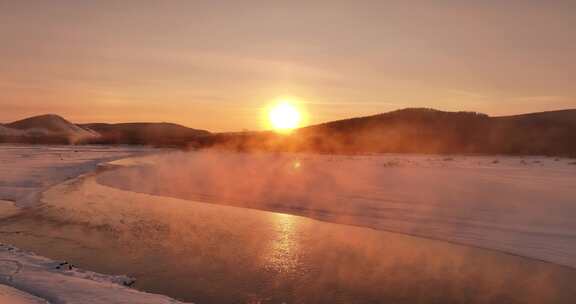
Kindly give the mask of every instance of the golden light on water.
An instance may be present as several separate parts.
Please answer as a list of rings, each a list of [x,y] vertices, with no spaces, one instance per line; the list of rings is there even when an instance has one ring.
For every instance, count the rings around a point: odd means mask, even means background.
[[[295,103],[289,100],[280,100],[277,104],[270,108],[268,112],[268,118],[271,125],[274,130],[281,132],[288,132],[300,126],[302,119],[302,113],[300,109],[295,105]]]
[[[299,161],[294,161],[293,164],[293,168],[296,169],[300,169],[301,165],[301,162]]]
[[[274,230],[275,236],[269,247],[266,257],[267,268],[272,271],[287,274],[296,271],[299,262],[297,228],[296,218],[294,216],[280,213],[274,213],[272,219],[274,222]]]

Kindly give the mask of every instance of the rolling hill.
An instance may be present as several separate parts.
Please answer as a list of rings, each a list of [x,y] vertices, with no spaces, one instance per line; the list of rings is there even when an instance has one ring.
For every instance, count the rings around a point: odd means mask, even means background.
[[[472,112],[449,112],[423,108],[410,108],[371,116],[354,118],[330,122],[301,128],[286,136],[267,132],[260,132],[237,134],[220,134],[213,137],[209,145],[242,150],[305,151],[323,153],[383,153],[387,152],[402,153],[463,153],[508,154],[576,155],[576,110],[567,110],[498,117],[491,117],[484,114]]]
[[[74,144],[131,144],[196,148],[217,148],[241,151],[255,150],[350,154],[361,153],[468,153],[525,155],[530,154],[576,156],[576,110],[564,110],[495,117],[473,112],[449,112],[423,108],[409,108],[375,115],[334,121],[298,129],[289,134],[278,134],[269,131],[230,133],[213,133],[170,123],[96,123],[76,125],[56,115],[36,116],[0,126],[0,142],[9,142]]]
[[[9,142],[44,143],[62,144],[82,142],[98,136],[98,134],[90,130],[85,129],[71,123],[58,115],[48,114],[28,118],[0,126],[0,141]]]
[[[100,123],[82,124],[81,126],[94,131],[101,135],[97,138],[91,141],[91,143],[106,144],[140,144],[170,146],[179,146],[186,145],[193,142],[198,138],[204,136],[208,136],[210,132],[203,130],[194,129],[171,123],[120,123],[114,124]]]
[[[180,125],[168,123],[125,123],[113,124],[99,123],[76,125],[57,115],[49,114],[27,118],[0,126],[0,142],[26,143],[37,144],[124,144],[157,145],[165,146],[169,145],[182,146],[189,145],[198,137],[211,134],[207,131],[188,128]]]

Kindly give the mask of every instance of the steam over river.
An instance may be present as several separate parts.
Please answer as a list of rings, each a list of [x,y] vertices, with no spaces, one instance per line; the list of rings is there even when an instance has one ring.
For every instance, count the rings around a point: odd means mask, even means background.
[[[199,161],[196,168],[189,171],[173,172],[173,179],[163,178],[166,162],[179,164],[184,171],[191,163],[181,162],[182,158],[162,159],[167,156],[128,160],[120,163],[125,167],[85,176],[56,186],[43,194],[43,204],[0,222],[1,240],[52,258],[68,260],[84,268],[107,273],[125,273],[137,278],[136,288],[198,303],[572,303],[576,293],[572,287],[576,277],[576,271],[571,268],[487,249],[482,249],[355,226],[326,222],[348,210],[346,204],[333,212],[318,205],[308,209],[301,205],[293,205],[292,212],[319,218],[325,221],[294,215],[258,210],[263,209],[286,208],[286,202],[298,201],[299,192],[313,184],[309,174],[296,179],[295,174],[313,167],[317,173],[322,172],[316,160],[296,159],[256,160],[250,167],[232,168],[225,159],[209,165],[227,166],[231,177],[242,183],[237,172],[244,170],[244,178],[256,188],[260,178],[253,175],[270,169],[275,163],[278,167],[262,178],[275,177],[279,193],[255,192],[263,189],[231,188],[226,193],[198,192],[196,187],[203,181],[193,177],[185,183],[183,178],[192,174],[204,174],[204,189],[216,190],[207,178],[215,177]],[[329,188],[335,192],[353,190],[329,187],[340,185],[334,175],[324,175],[325,179],[317,185],[326,192],[312,192],[332,203]],[[273,198],[272,205],[260,205],[259,198]],[[351,178],[363,179],[365,173],[350,171]],[[243,201],[234,191],[243,189],[248,199]],[[211,202],[244,206],[240,207],[204,203],[200,196]],[[335,218],[333,222],[350,222],[350,217]],[[188,195],[176,195],[175,188]],[[308,184],[295,183],[303,178]],[[420,206],[416,213],[422,215]]]

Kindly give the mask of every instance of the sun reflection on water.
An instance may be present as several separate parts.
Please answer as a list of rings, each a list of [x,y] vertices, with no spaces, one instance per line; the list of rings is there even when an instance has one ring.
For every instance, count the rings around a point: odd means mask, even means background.
[[[301,162],[297,160],[293,162],[293,168],[296,169],[300,169],[301,165]]]
[[[274,231],[275,235],[271,242],[265,258],[267,269],[278,273],[287,274],[295,272],[298,265],[298,244],[296,235],[297,223],[294,216],[280,213],[276,213],[273,217],[274,223]]]

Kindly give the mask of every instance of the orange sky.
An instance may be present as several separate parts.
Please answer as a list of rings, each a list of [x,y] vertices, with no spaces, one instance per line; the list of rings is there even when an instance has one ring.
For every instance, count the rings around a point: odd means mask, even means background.
[[[576,107],[576,1],[337,1],[104,1],[25,1],[0,1],[0,122],[7,122],[36,114],[57,113],[74,122],[166,121],[214,131],[262,130],[261,109],[278,96],[296,96],[309,110],[309,123],[378,113],[408,107],[430,107],[447,110],[471,110],[496,115]]]

